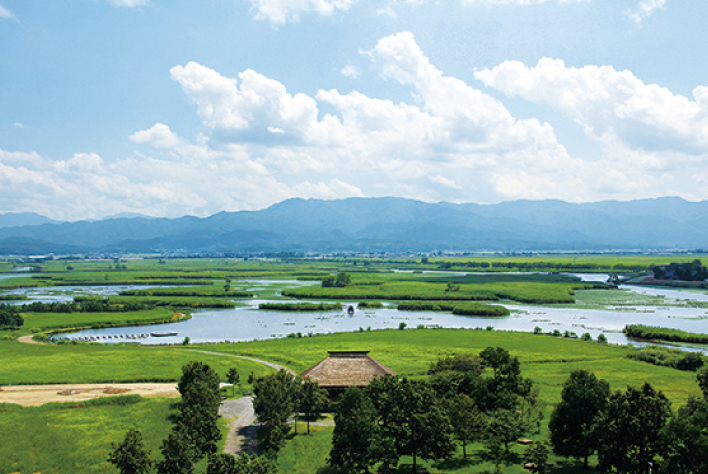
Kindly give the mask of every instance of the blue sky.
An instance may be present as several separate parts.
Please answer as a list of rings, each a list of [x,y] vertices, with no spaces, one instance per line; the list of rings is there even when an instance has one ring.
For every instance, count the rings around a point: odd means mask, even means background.
[[[74,220],[131,212],[157,216],[208,215],[221,211],[256,210],[291,197],[334,199],[356,196],[398,196],[430,201],[490,203],[520,199],[560,199],[576,202],[680,196],[690,200],[708,200],[708,37],[705,32],[708,2],[675,0],[62,0],[0,0],[0,212],[34,211],[57,219]]]

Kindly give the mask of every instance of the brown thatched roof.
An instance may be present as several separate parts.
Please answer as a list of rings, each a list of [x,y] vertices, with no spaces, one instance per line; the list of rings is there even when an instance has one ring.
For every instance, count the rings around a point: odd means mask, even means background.
[[[397,375],[394,371],[368,356],[369,351],[329,351],[329,356],[301,374],[302,378],[318,382],[322,388],[336,388],[353,386],[360,387],[366,386],[376,377],[386,374]]]

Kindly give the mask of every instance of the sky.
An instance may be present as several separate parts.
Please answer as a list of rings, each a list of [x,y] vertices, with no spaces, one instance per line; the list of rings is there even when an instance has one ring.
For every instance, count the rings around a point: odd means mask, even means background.
[[[60,220],[94,219],[128,212],[163,217],[206,216],[222,211],[258,210],[293,197],[325,199],[392,196],[428,201],[492,203],[522,199],[589,202],[678,196],[695,202],[708,199],[708,2],[692,0],[52,0],[0,0],[0,212],[34,212]]]

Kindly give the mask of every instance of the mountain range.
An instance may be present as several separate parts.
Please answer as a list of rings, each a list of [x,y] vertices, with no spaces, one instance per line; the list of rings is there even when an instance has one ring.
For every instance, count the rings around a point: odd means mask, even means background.
[[[294,198],[259,211],[222,212],[205,218],[189,216],[174,219],[145,217],[113,217],[97,221],[58,222],[33,214],[0,214],[0,254],[18,254],[195,253],[334,252],[533,251],[599,251],[621,249],[691,249],[708,248],[708,201],[690,202],[680,198],[660,198],[624,202],[610,201],[577,204],[555,200],[533,201],[524,200],[495,204],[453,203],[429,203],[400,198],[353,198],[331,201]]]

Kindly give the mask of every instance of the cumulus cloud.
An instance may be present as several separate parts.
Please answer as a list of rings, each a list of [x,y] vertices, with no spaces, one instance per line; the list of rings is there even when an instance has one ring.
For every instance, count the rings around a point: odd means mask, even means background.
[[[543,58],[533,67],[529,67],[518,61],[507,61],[493,68],[479,71],[474,76],[485,84],[511,96],[518,96],[529,101],[548,106],[581,125],[588,136],[608,146],[622,146],[630,149],[655,150],[676,150],[691,154],[705,154],[708,150],[708,87],[700,86],[693,90],[693,100],[655,84],[646,84],[629,71],[619,71],[610,66],[586,66],[581,68],[567,67],[562,60]]]
[[[256,12],[255,19],[268,21],[274,25],[280,25],[290,22],[299,22],[301,14],[312,13],[327,16],[331,15],[336,11],[347,11],[356,0],[249,0]]]
[[[534,119],[515,117],[503,103],[472,84],[444,74],[426,56],[411,33],[403,32],[383,38],[364,54],[378,70],[383,81],[410,91],[409,99],[400,101],[371,97],[357,90],[342,92],[326,87],[311,95],[288,90],[285,84],[248,69],[232,78],[193,61],[170,69],[172,76],[195,107],[203,126],[194,143],[175,134],[168,125],[159,122],[128,137],[134,143],[154,146],[120,159],[108,159],[93,153],[79,153],[59,161],[36,154],[0,151],[0,208],[10,211],[31,209],[52,217],[68,219],[94,217],[131,211],[151,215],[208,215],[223,210],[259,209],[291,197],[335,199],[353,196],[398,196],[430,201],[440,200],[490,202],[522,198],[585,201],[680,195],[688,199],[708,199],[705,185],[708,181],[708,87],[696,87],[689,99],[656,85],[646,84],[629,72],[606,67],[570,68],[558,60],[543,59],[534,67],[511,61],[477,73],[476,78],[488,87],[549,107],[583,126],[588,137],[601,143],[599,155],[585,159],[569,155],[550,124]]]
[[[167,125],[161,123],[157,123],[152,128],[134,133],[128,138],[135,143],[148,143],[158,148],[170,148],[178,145],[180,141],[177,135],[173,133]]]
[[[17,19],[13,13],[9,10],[1,5],[0,6],[0,18],[12,20],[17,20]]]
[[[624,13],[628,18],[638,24],[642,22],[645,19],[652,15],[658,10],[665,8],[666,0],[641,0],[635,8],[625,10]]]

